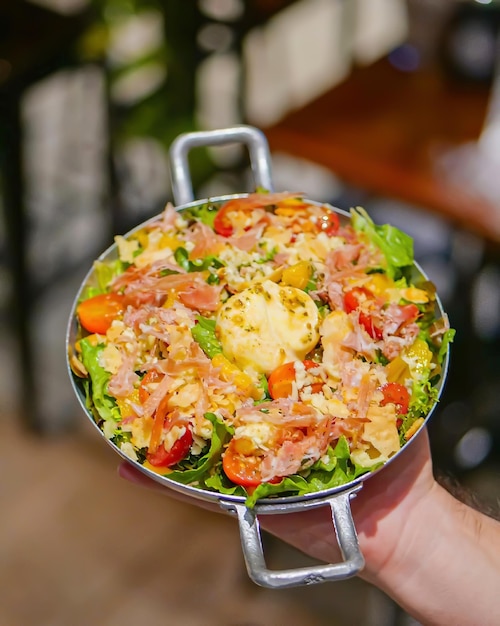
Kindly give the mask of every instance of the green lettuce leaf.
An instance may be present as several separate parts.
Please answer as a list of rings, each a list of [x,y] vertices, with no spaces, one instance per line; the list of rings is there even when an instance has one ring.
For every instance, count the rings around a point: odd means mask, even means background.
[[[208,357],[213,358],[213,356],[222,352],[222,346],[215,333],[215,329],[216,321],[198,315],[196,316],[197,324],[191,328],[191,332],[193,339],[197,342]]]
[[[442,363],[448,351],[449,346],[453,341],[456,333],[455,329],[448,329],[443,335],[441,344],[439,349],[438,356],[438,363]]]
[[[206,413],[204,417],[213,423],[213,432],[209,449],[206,453],[198,457],[191,457],[191,467],[184,469],[172,470],[165,475],[171,479],[183,484],[190,484],[197,482],[201,487],[205,486],[205,482],[210,474],[210,470],[220,459],[223,447],[233,433],[232,429],[228,428],[214,413]]]
[[[375,225],[365,210],[361,206],[351,210],[351,220],[353,228],[357,231],[365,233],[371,243],[380,249],[386,258],[387,266],[386,270],[388,275],[393,278],[398,277],[400,269],[412,265],[414,259],[413,246],[413,239],[408,235],[397,228],[388,224],[382,225]]]
[[[224,267],[224,263],[219,259],[212,255],[206,257],[193,260],[190,260],[188,251],[182,247],[178,247],[174,253],[174,257],[178,265],[186,272],[200,272],[209,269],[216,270]]]
[[[86,338],[80,341],[82,361],[89,374],[91,382],[88,390],[88,394],[99,417],[105,420],[113,420],[117,422],[121,420],[120,412],[115,400],[107,392],[108,383],[111,375],[103,369],[99,362],[99,358],[100,354],[104,348],[104,344],[92,345]]]
[[[213,229],[215,216],[220,208],[216,205],[209,202],[193,207],[187,209],[182,212],[183,217],[188,219],[190,217],[207,225]]]
[[[245,490],[242,486],[232,483],[225,475],[222,470],[222,464],[219,463],[213,472],[204,482],[205,486],[209,489],[216,491],[225,495],[230,495],[245,496],[246,494]]]
[[[278,483],[261,483],[251,494],[247,495],[245,503],[248,508],[253,508],[258,500],[264,498],[274,495],[300,495],[309,492],[310,488],[309,484],[305,478],[298,474],[285,477]]]
[[[93,266],[95,275],[98,285],[99,293],[103,293],[107,291],[112,281],[124,272],[128,265],[118,259],[104,262],[100,261],[95,261]]]

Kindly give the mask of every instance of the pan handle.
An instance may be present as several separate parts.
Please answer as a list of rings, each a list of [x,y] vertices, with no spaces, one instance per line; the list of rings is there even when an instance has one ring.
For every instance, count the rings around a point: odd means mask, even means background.
[[[261,187],[269,191],[273,191],[271,172],[271,161],[267,139],[263,132],[254,127],[246,125],[240,125],[219,130],[197,131],[185,133],[178,136],[172,143],[169,150],[171,166],[172,187],[174,202],[177,206],[187,204],[193,201],[194,197],[188,162],[188,153],[192,148],[199,147],[221,145],[233,143],[241,143],[247,146],[256,187]]]
[[[364,558],[360,550],[349,501],[363,485],[359,485],[324,499],[283,504],[265,505],[251,509],[242,504],[231,502],[219,502],[223,509],[237,514],[244,557],[249,577],[258,585],[269,588],[284,588],[342,580],[355,576],[364,566]],[[330,506],[333,524],[343,561],[337,563],[281,570],[271,570],[267,568],[263,551],[258,514],[276,514],[300,511],[326,505]]]

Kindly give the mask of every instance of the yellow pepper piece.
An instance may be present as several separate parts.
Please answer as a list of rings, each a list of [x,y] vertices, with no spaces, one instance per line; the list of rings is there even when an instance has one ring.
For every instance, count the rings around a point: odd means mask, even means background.
[[[366,283],[366,287],[371,291],[377,296],[381,297],[385,294],[388,289],[394,288],[394,281],[390,277],[385,274],[376,273],[371,276],[369,281]]]
[[[403,352],[402,359],[408,364],[410,372],[413,378],[419,378],[429,367],[431,363],[433,354],[425,341],[417,338],[412,345]]]
[[[159,248],[161,249],[168,248],[174,251],[178,248],[181,247],[182,243],[179,239],[171,235],[167,234],[163,234],[159,242]]]
[[[171,289],[168,294],[166,299],[162,306],[164,308],[170,308],[174,305],[176,298],[176,291],[173,289]]]
[[[125,418],[131,417],[136,415],[132,408],[131,404],[139,404],[139,393],[137,389],[135,389],[125,398],[116,398],[116,402],[120,412],[122,419]]]
[[[149,240],[149,236],[147,231],[141,229],[136,233],[132,236],[132,239],[136,238],[142,248],[144,249],[148,247]]]
[[[220,371],[221,378],[227,382],[232,382],[239,389],[256,399],[260,399],[262,394],[255,386],[250,376],[241,370],[227,359],[221,352],[212,358],[212,365],[215,367],[220,368],[221,372]]]
[[[409,378],[410,374],[409,368],[407,363],[399,356],[393,360],[386,366],[386,370],[387,378],[388,382],[395,382],[403,384],[406,379]]]
[[[307,261],[301,261],[283,270],[281,280],[282,284],[301,289],[305,289],[312,275],[312,265]]]
[[[401,290],[400,294],[402,298],[411,302],[415,303],[419,303],[423,304],[429,302],[429,297],[426,291],[413,287],[412,287]]]

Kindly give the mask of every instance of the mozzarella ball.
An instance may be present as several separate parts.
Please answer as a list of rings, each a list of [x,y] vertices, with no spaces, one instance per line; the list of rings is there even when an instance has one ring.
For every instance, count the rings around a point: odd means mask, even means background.
[[[219,310],[216,323],[216,330],[225,355],[242,369],[251,370],[259,374],[269,374],[277,367],[286,362],[303,359],[316,345],[319,339],[318,325],[319,321],[318,310],[313,300],[306,292],[294,287],[278,285],[272,281],[266,280],[230,297]]]

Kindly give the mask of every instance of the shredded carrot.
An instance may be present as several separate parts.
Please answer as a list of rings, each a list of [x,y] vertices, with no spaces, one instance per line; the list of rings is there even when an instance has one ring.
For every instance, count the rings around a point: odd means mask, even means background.
[[[170,398],[170,394],[166,394],[160,402],[154,415],[153,427],[152,430],[149,445],[149,451],[152,455],[157,451],[161,441],[161,437],[166,416],[167,416],[168,404]]]

